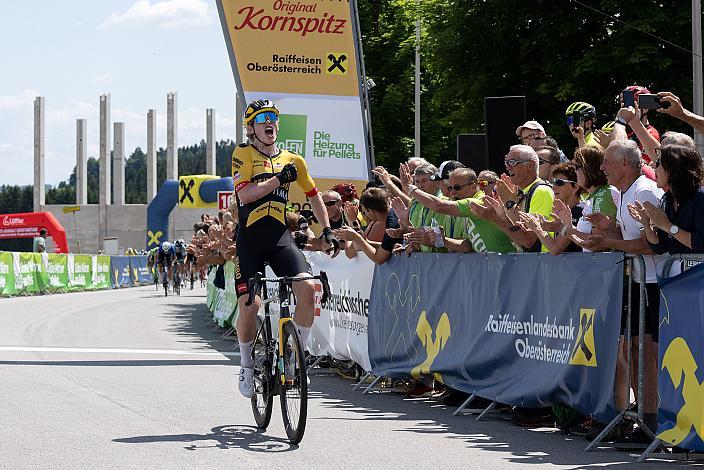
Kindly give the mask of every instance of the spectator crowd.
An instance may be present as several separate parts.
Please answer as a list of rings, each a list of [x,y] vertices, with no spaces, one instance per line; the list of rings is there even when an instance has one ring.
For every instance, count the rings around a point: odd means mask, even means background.
[[[537,120],[516,124],[516,143],[506,150],[502,175],[483,168],[469,168],[454,159],[434,164],[417,156],[401,164],[397,171],[379,166],[373,169],[374,178],[363,190],[350,183],[325,190],[322,195],[331,225],[348,258],[364,256],[381,265],[392,256],[414,253],[471,252],[540,252],[547,253],[617,251],[644,256],[647,299],[643,360],[645,367],[645,424],[654,432],[657,427],[658,320],[659,310],[658,269],[668,254],[704,253],[704,164],[691,136],[675,132],[659,133],[648,121],[654,112],[681,120],[704,133],[704,118],[685,109],[678,97],[668,91],[652,94],[642,86],[629,86],[620,92],[620,106],[609,123],[597,128],[595,107],[585,102],[576,102],[567,107],[564,120],[575,140],[561,149]],[[236,207],[212,216],[204,215],[194,227],[194,236],[188,250],[203,265],[220,265],[235,257]],[[627,329],[624,312],[615,385],[615,402],[620,411],[630,407],[629,377],[639,360],[637,315],[632,315],[632,359],[629,372],[625,336]],[[315,217],[304,205],[302,210],[287,209],[286,222],[298,247],[305,250],[320,250],[320,240],[314,235]],[[461,404],[467,396],[429,379],[412,382],[407,390],[410,397],[429,397],[447,404]],[[554,422],[556,414],[549,410],[520,410],[513,419],[517,424],[531,426]],[[622,423],[606,437],[613,441],[633,443],[651,442],[642,430]],[[584,419],[558,423],[564,430],[593,438],[604,425]],[[638,292],[641,273],[636,271],[629,281]],[[638,312],[639,296],[634,295],[633,311]]]

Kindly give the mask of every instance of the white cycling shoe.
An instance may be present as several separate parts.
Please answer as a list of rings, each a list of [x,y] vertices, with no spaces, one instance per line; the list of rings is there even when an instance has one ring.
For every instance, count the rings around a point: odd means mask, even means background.
[[[251,367],[241,367],[239,378],[239,390],[242,395],[246,398],[251,398],[255,395],[254,378],[254,369]]]

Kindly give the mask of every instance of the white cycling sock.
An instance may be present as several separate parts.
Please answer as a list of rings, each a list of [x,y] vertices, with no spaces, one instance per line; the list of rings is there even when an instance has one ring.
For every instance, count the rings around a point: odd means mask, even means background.
[[[248,342],[244,342],[240,340],[239,343],[241,362],[241,367],[245,367],[250,368],[254,366],[252,355],[253,341]]]
[[[304,351],[305,353],[305,349],[310,333],[310,327],[304,327],[297,324],[298,331],[300,336]]]

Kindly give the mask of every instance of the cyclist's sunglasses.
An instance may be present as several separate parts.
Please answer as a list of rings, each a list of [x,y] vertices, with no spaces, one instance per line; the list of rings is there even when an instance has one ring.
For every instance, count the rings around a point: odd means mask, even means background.
[[[259,124],[267,122],[276,122],[278,121],[278,117],[275,112],[268,111],[270,112],[264,112],[259,114],[254,117],[254,122]]]
[[[574,181],[557,178],[556,178],[552,180],[552,184],[556,186],[563,186],[569,183],[572,184],[578,184]]]

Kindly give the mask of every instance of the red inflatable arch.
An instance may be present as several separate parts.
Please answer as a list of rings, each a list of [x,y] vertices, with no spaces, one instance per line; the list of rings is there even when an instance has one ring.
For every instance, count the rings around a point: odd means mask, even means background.
[[[30,213],[0,214],[0,239],[21,238],[29,238],[38,237],[40,229],[43,228],[47,230],[47,236],[51,236],[54,242],[56,253],[68,253],[68,248],[65,229],[62,226],[52,214],[48,212],[32,212]]]

